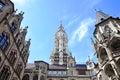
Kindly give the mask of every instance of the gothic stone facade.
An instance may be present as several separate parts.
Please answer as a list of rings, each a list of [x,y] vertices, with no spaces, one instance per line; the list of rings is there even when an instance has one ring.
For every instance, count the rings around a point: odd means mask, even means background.
[[[61,23],[55,35],[54,46],[54,48],[51,54],[50,55],[50,64],[47,63],[43,61],[36,61],[33,63],[28,63],[26,68],[25,71],[23,78],[23,80],[91,80],[92,78],[90,72],[90,70],[88,70],[86,64],[76,64],[75,58],[73,57],[71,52],[69,52],[68,47],[68,42],[67,35]]]
[[[94,41],[96,42],[92,41],[98,61],[97,74],[98,80],[120,80],[120,19],[118,18],[119,17],[115,18],[106,14],[101,11],[97,11],[97,16],[94,34],[96,40]]]
[[[30,39],[29,41],[25,41],[25,37],[27,32],[27,27],[24,28],[26,29],[22,29],[20,28],[21,22],[23,18],[23,12],[16,14],[14,8],[14,4],[9,0],[0,0],[0,80],[22,80],[22,75],[23,77],[24,70],[26,66],[27,61],[29,54]]]

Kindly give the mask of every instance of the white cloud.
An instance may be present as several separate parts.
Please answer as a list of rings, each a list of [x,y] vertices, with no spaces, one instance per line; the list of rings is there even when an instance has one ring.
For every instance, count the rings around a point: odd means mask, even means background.
[[[95,20],[91,18],[87,18],[89,19],[86,19],[80,22],[80,25],[74,32],[69,43],[70,45],[74,43],[76,40],[80,42],[84,37],[84,35],[85,37],[89,27],[93,24]]]
[[[67,23],[66,28],[70,27],[72,25],[80,19],[80,17],[76,16],[74,16],[72,20],[68,22],[68,25]]]

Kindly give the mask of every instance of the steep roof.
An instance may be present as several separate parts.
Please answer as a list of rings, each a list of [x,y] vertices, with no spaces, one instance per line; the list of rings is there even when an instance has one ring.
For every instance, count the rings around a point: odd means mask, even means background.
[[[87,69],[86,64],[76,64],[76,69]]]
[[[96,14],[96,24],[97,24],[110,17],[109,15],[101,11],[97,11]]]

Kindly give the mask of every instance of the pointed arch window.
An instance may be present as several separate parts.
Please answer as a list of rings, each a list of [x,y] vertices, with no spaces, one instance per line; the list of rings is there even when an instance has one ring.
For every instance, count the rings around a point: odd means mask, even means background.
[[[3,51],[5,51],[7,49],[8,45],[8,37],[5,32],[2,32],[2,34],[0,34],[0,46]]]
[[[38,74],[34,75],[33,80],[38,80],[38,75],[36,75]]]
[[[46,77],[42,76],[41,75],[40,80],[45,80],[45,78]]]
[[[104,69],[105,73],[108,77],[114,78],[115,75],[114,70],[111,64],[107,64]],[[101,78],[101,80],[102,80],[102,79]]]
[[[11,64],[14,64],[17,56],[16,57],[16,52],[17,51],[13,50],[9,53],[8,57]]]
[[[101,47],[100,49],[100,53],[99,56],[101,61],[99,62],[102,63],[108,59],[108,55],[107,54],[106,49]]]
[[[111,28],[107,25],[105,25],[104,32],[103,34],[104,38],[109,38],[110,37],[112,32]]]
[[[3,4],[0,0],[0,9],[2,9],[5,4]]]
[[[27,74],[25,74],[22,79],[23,80],[29,80],[29,75]]]
[[[9,66],[5,65],[1,71],[0,72],[0,80],[8,80],[10,76],[11,73],[10,70]]]
[[[18,39],[17,44],[17,46],[20,46],[21,45],[21,41],[22,40]]]
[[[23,67],[22,63],[18,63],[16,70],[17,74],[20,75],[23,68]]]
[[[9,25],[10,29],[12,32],[13,33],[14,32],[16,28],[14,22]]]

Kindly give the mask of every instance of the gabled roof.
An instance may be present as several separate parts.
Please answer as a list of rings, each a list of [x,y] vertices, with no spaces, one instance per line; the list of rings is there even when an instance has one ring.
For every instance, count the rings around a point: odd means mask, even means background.
[[[109,15],[101,11],[97,11],[96,14],[96,24],[97,24],[110,17]]]

